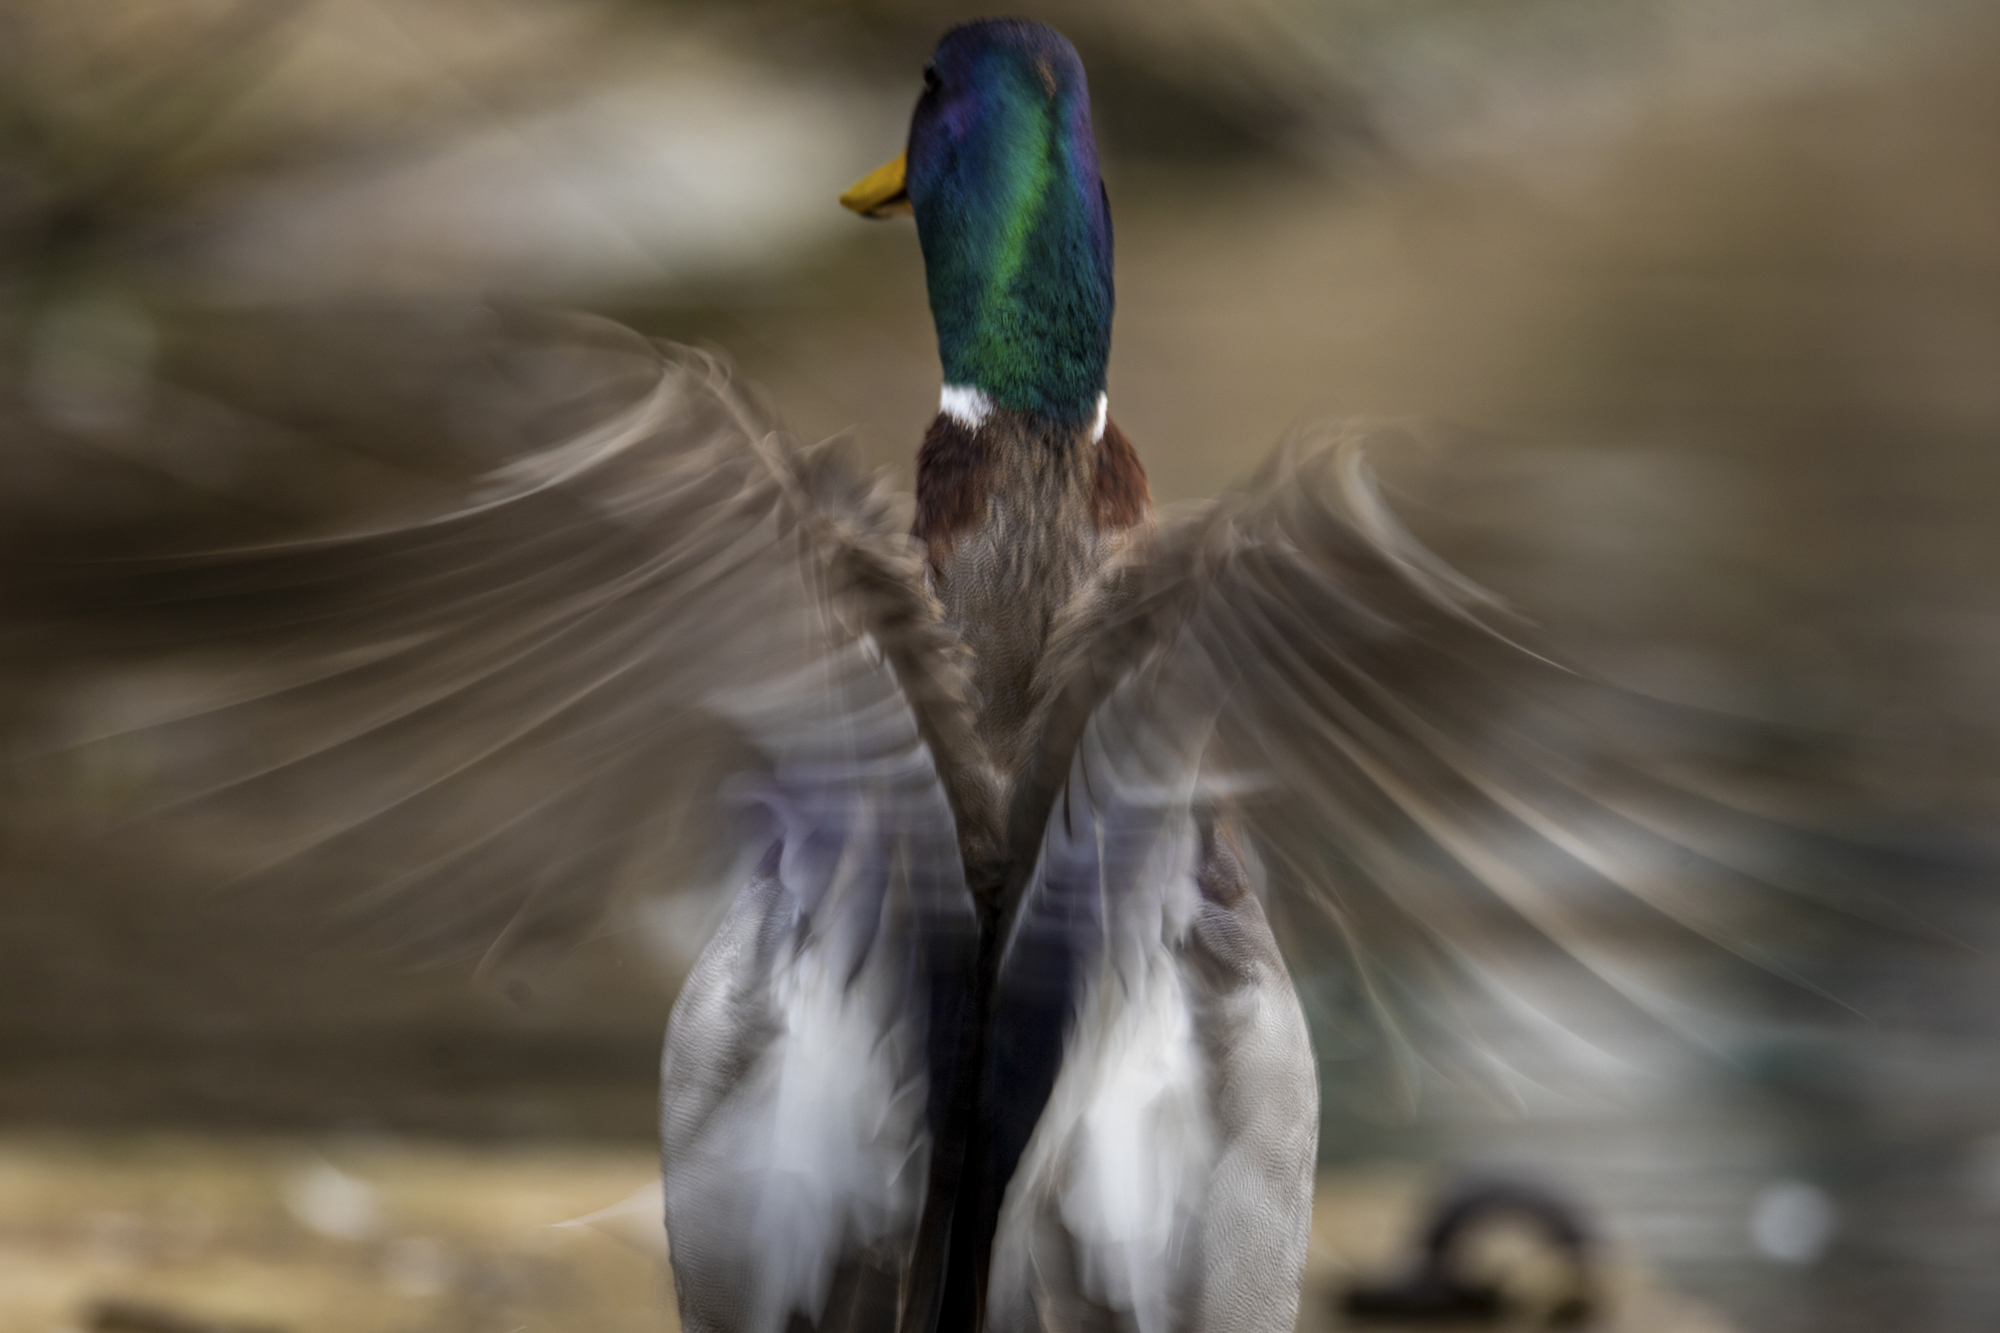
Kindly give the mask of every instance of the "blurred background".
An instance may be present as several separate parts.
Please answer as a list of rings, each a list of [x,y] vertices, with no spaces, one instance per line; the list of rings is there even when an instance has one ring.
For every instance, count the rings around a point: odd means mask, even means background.
[[[1426,465],[1389,479],[1411,525],[1580,660],[1644,692],[1784,726],[1886,818],[1929,830],[1986,830],[2000,757],[2000,24],[1987,5],[1936,0],[1084,0],[1019,10],[1063,27],[1088,66],[1119,248],[1111,403],[1166,501],[1205,496],[1248,473],[1294,422],[1356,415],[1418,422]],[[44,535],[206,513],[217,529],[362,511],[471,466],[450,416],[410,408],[433,331],[475,300],[581,308],[730,354],[805,437],[850,432],[865,457],[906,477],[939,382],[914,228],[862,222],[833,205],[840,188],[899,149],[925,55],[962,4],[620,0],[8,0],[0,9],[0,509],[15,560]],[[0,823],[0,1330],[640,1330],[673,1322],[645,1212],[564,1228],[649,1184],[658,1044],[678,974],[670,921],[624,918],[566,959],[503,978],[408,965],[330,937],[313,914],[170,875],[116,814],[149,761],[142,748],[68,769],[13,763]],[[1552,1190],[1581,1216],[1604,1268],[1595,1326],[1639,1330],[1976,1330],[2000,1324],[2000,926],[1974,905],[1865,990],[1864,1018],[1836,1036],[1761,1032],[1716,1051],[1649,1053],[1643,1072],[1497,1109],[1421,1079],[1414,1099],[1385,1089],[1343,1012],[1340,977],[1300,978],[1321,1025],[1324,1181],[1302,1328],[1344,1327],[1338,1292],[1407,1264],[1429,1199],[1469,1173]],[[0,674],[0,722],[30,755],[56,704],[110,728],[135,700],[61,693],[18,643]],[[1548,1308],[1549,1258],[1526,1241],[1484,1258],[1518,1296],[1515,1325]]]

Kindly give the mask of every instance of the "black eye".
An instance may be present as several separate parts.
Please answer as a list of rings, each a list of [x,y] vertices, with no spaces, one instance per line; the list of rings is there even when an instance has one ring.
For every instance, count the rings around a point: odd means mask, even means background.
[[[926,92],[934,92],[939,88],[941,80],[935,65],[926,65],[923,70],[923,86]]]

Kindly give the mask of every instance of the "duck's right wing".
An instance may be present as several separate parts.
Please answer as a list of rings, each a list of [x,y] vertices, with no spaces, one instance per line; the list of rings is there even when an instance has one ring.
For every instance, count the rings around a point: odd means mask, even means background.
[[[1832,761],[1787,775],[1765,757],[1796,752],[1811,738],[1642,696],[1561,662],[1494,598],[1445,565],[1403,528],[1374,483],[1370,452],[1396,448],[1397,431],[1352,429],[1294,439],[1248,486],[1166,524],[1068,625],[1055,655],[1040,765],[1015,798],[1012,842],[1037,869],[1021,883],[1016,930],[1071,937],[1101,929],[1117,896],[1148,890],[1147,865],[1186,808],[1229,810],[1241,822],[1281,944],[1306,986],[1335,971],[1360,986],[1395,1046],[1461,1075],[1554,1077],[1560,1067],[1610,1069],[1669,1032],[1710,1045],[1751,1016],[1840,1014],[1897,954],[1891,944],[1952,947],[1938,919],[1994,883],[1993,848],[1937,829],[1899,838],[1861,792],[1828,779]]]
[[[1925,958],[1957,947],[1935,916],[1990,895],[2000,857],[1974,839],[1893,840],[1829,783],[1782,784],[1758,770],[1773,729],[1644,698],[1556,662],[1491,598],[1418,544],[1399,524],[1371,479],[1370,450],[1395,447],[1395,433],[1351,430],[1295,439],[1245,488],[1166,522],[1057,628],[1037,759],[1014,793],[1009,840],[1015,868],[993,968],[981,1086],[985,1139],[966,1145],[967,1197],[985,1240],[1031,1184],[1059,1197],[1064,1226],[1096,1237],[1095,1263],[1055,1275],[1098,1303],[1168,1324],[1173,1291],[1123,1280],[1120,1269],[1187,1275],[1224,1146],[1216,1107],[1233,1090],[1229,1060],[1181,1060],[1202,982],[1171,975],[1195,966],[1216,901],[1211,828],[1233,826],[1287,961],[1309,1000],[1335,985],[1362,999],[1363,1042],[1403,1072],[1423,1063],[1509,1096],[1531,1081],[1644,1078],[1649,1055],[1670,1048],[1676,1057],[1811,1015],[1822,1021],[1921,974]],[[1105,1130],[1121,1105],[1142,1108],[1148,1133],[1099,1133],[1100,1152],[1128,1169],[1121,1189],[1074,1190],[1083,1165],[1045,1152],[1062,1116]],[[1290,1129],[1317,1119],[1312,1097],[1274,1067],[1252,1079],[1274,1118],[1254,1158],[1272,1181],[1285,1175]],[[1066,1103],[1063,1088],[1089,1060],[1119,1074],[1088,1107]],[[1326,1089],[1385,1072],[1353,1058],[1323,1071]]]

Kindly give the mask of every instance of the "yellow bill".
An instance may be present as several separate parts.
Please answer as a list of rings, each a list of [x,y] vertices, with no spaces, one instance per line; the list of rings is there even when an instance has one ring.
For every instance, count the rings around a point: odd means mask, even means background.
[[[844,207],[871,219],[911,214],[912,210],[905,183],[905,154],[900,155],[859,180],[840,196],[839,202]]]

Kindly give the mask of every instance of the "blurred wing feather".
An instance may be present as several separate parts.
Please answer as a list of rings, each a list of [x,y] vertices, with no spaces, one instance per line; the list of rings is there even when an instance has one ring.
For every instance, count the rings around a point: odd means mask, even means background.
[[[888,858],[918,883],[963,887],[960,837],[990,840],[992,786],[972,744],[964,673],[885,486],[854,474],[832,446],[802,447],[778,430],[714,357],[564,322],[497,339],[477,361],[502,384],[473,390],[511,404],[547,443],[480,477],[461,501],[325,537],[70,569],[59,594],[62,628],[146,706],[110,730],[80,722],[82,757],[142,743],[156,765],[145,787],[187,845],[242,875],[322,888],[343,914],[426,956],[571,940],[598,918],[619,886],[718,885],[780,825],[793,855],[834,863],[844,854]],[[200,682],[192,701],[160,682]]]
[[[1402,528],[1373,484],[1367,451],[1393,444],[1391,432],[1356,430],[1290,442],[1245,489],[1165,521],[1060,628],[1049,660],[1042,753],[1014,798],[1009,833],[1023,874],[1013,890],[1018,933],[1098,939],[1120,893],[1154,893],[1161,878],[1142,872],[1172,821],[1138,819],[1164,792],[1189,791],[1168,804],[1229,811],[1249,832],[1275,922],[1308,999],[1323,982],[1361,987],[1396,1047],[1503,1090],[1517,1071],[1572,1072],[1551,1048],[1586,1052],[1586,1065],[1624,1064],[1633,1037],[1671,1030],[1707,1043],[1768,1002],[1824,1016],[1846,999],[1830,976],[1871,932],[1924,929],[1913,886],[1922,860],[1731,804],[1720,786],[1747,724],[1637,697],[1557,663],[1493,597],[1446,566]],[[1095,831],[1085,876],[1063,850],[1077,826]],[[1151,830],[1147,837],[1107,838],[1108,828]]]

